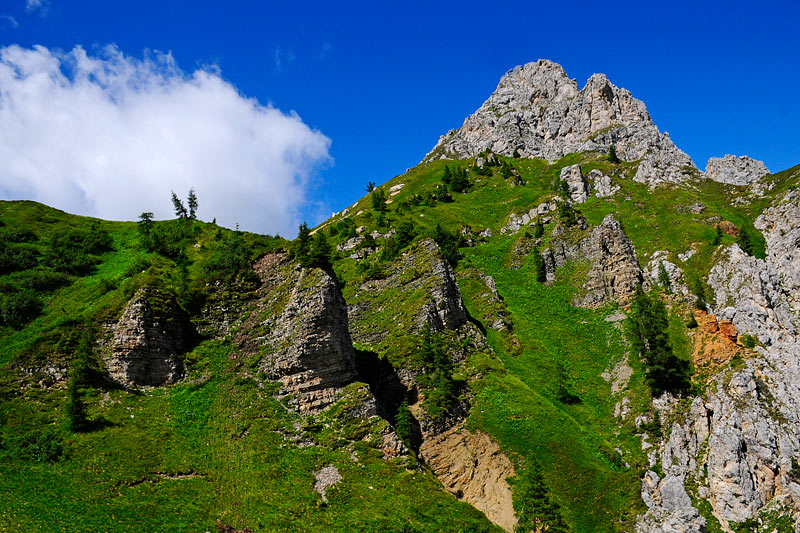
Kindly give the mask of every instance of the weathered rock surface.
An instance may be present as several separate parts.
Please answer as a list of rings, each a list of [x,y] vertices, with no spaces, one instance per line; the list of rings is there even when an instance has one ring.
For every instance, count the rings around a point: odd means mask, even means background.
[[[552,213],[556,213],[559,203],[565,202],[561,198],[557,197],[548,202],[543,202],[533,207],[528,211],[519,215],[513,213],[509,216],[509,220],[507,224],[501,228],[501,234],[514,233],[527,226],[531,226],[535,223],[537,218],[541,219],[543,224],[549,223],[552,219]]]
[[[111,355],[107,362],[109,374],[116,380],[125,385],[144,386],[162,385],[175,382],[183,376],[183,360],[178,356],[186,351],[191,328],[186,313],[180,308],[173,294],[153,287],[144,287],[139,289],[128,303],[115,327],[111,344]]]
[[[512,463],[489,436],[480,432],[471,432],[460,427],[456,427],[440,435],[425,440],[420,450],[420,455],[439,479],[446,490],[485,513],[491,521],[508,531],[512,531],[516,523],[511,489],[505,478],[515,475]]]
[[[603,74],[594,74],[580,90],[575,80],[569,78],[561,66],[547,59],[513,68],[503,76],[493,94],[458,130],[453,130],[442,136],[434,149],[425,157],[425,161],[443,158],[469,158],[487,149],[511,157],[516,149],[523,157],[539,157],[552,161],[570,153],[592,150],[607,151],[613,144],[619,158],[626,161],[644,160],[636,178],[642,182],[679,182],[685,178],[684,167],[694,170],[694,165],[689,156],[677,148],[666,133],[661,134],[651,119],[643,102],[634,98],[628,90],[616,88]]]
[[[686,280],[682,269],[677,265],[666,259],[669,252],[662,250],[654,252],[651,258],[643,272],[645,278],[649,281],[651,285],[658,285],[659,281],[659,265],[663,264],[668,276],[670,280],[670,288],[673,293],[684,296],[690,296],[690,292],[686,286]]]
[[[467,323],[467,315],[452,267],[444,258],[437,244],[431,239],[426,239],[414,245],[396,261],[384,279],[374,280],[362,285],[348,308],[353,338],[359,343],[368,344],[379,343],[388,332],[385,327],[386,323],[396,324],[403,331],[420,331],[427,324],[435,331],[446,329],[456,329]],[[388,305],[377,303],[371,295],[393,290],[401,299]]]
[[[335,279],[326,271],[316,268],[302,268],[291,265],[281,254],[269,254],[260,260],[256,267],[263,284],[259,291],[261,298],[255,311],[236,339],[245,353],[259,353],[262,357],[259,368],[271,378],[282,382],[281,394],[289,396],[289,404],[303,413],[317,413],[338,399],[341,387],[355,380],[354,352],[348,326],[347,307]]]
[[[326,490],[341,481],[342,477],[337,467],[332,465],[329,465],[322,468],[318,471],[314,472],[315,480],[314,490],[320,494],[322,501],[327,503],[328,501],[326,494]]]
[[[595,227],[580,245],[581,258],[589,260],[590,265],[585,284],[586,293],[576,304],[590,308],[608,301],[617,301],[624,305],[628,303],[636,288],[643,280],[642,273],[633,244],[624,232],[619,222],[611,215],[607,215],[599,226]]]
[[[780,275],[781,286],[785,289],[787,300],[792,307],[796,310],[800,309],[800,190],[796,189],[790,191],[775,205],[765,210],[755,221],[755,227],[762,232],[766,241],[766,249],[770,263]]]
[[[610,177],[604,174],[600,170],[594,169],[589,172],[587,176],[590,180],[592,189],[595,191],[595,195],[600,198],[604,198],[612,196],[621,188],[613,182]]]
[[[590,191],[590,187],[588,182],[582,173],[580,164],[563,167],[560,173],[560,179],[566,182],[569,192],[571,202],[577,204],[585,202],[588,198]]]
[[[776,229],[791,222],[793,215],[791,193],[784,199],[760,217],[760,224],[773,243],[768,247],[766,261],[743,254],[736,244],[721,251],[708,279],[715,296],[714,311],[720,319],[715,335],[732,345],[736,331],[756,336],[762,344],[735,370],[723,370],[715,375],[708,399],[695,398],[690,411],[672,425],[669,439],[660,451],[664,473],[686,480],[691,479],[698,488],[696,496],[708,500],[715,515],[726,530],[733,523],[753,519],[764,509],[769,508],[793,517],[796,530],[800,529],[800,487],[790,473],[800,450],[800,348],[798,333],[798,319],[789,302],[798,296],[791,277],[782,276],[777,267],[793,264],[796,235]],[[652,517],[669,515],[666,504],[655,501],[651,512],[639,522],[646,528],[655,523]],[[708,343],[705,321],[698,320],[704,330],[698,332],[698,342]],[[724,326],[725,319],[733,324]]]
[[[561,238],[553,238],[547,247],[542,252],[548,282],[555,279],[555,270],[569,261],[580,260],[588,260],[590,265],[584,285],[585,293],[575,301],[576,306],[593,307],[609,301],[617,301],[624,305],[629,301],[639,283],[643,283],[643,277],[634,246],[614,216],[609,214],[604,219],[600,225],[592,229],[587,237],[578,241],[568,232]]]
[[[746,156],[736,156],[728,154],[721,158],[710,158],[707,163],[705,174],[707,178],[723,183],[737,185],[748,185],[769,174],[769,170],[763,162]]]

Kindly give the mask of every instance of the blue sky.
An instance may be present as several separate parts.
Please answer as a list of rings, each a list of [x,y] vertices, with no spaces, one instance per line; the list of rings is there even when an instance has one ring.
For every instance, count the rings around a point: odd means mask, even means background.
[[[797,2],[694,2],[690,3],[598,2],[456,2],[431,5],[426,2],[383,3],[285,2],[115,2],[40,0],[1,0],[0,5],[0,47],[42,45],[48,49],[68,51],[79,45],[90,55],[112,43],[124,55],[141,59],[147,50],[169,52],[184,72],[211,67],[241,94],[287,113],[294,110],[305,124],[328,137],[330,159],[316,158],[298,215],[312,223],[360,198],[369,179],[381,183],[415,165],[448,129],[456,127],[489,96],[503,73],[516,65],[544,57],[558,62],[582,85],[593,72],[605,72],[613,82],[646,102],[652,118],[703,169],[708,157],[730,153],[762,159],[773,172],[800,163],[800,98],[800,46],[797,42],[800,6]]]

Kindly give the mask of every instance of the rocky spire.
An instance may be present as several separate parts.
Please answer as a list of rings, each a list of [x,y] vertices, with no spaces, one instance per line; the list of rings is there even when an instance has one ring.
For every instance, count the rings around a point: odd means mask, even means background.
[[[593,150],[606,152],[613,143],[619,158],[626,161],[644,160],[635,179],[649,183],[682,181],[687,171],[696,169],[691,158],[675,146],[667,134],[660,132],[653,122],[643,102],[634,98],[629,91],[616,87],[602,74],[594,74],[581,90],[575,80],[569,78],[561,66],[547,59],[513,68],[504,75],[490,98],[456,130],[452,130],[442,137],[432,151],[425,157],[425,161],[446,158],[458,159],[471,157],[487,149],[510,157],[516,151],[524,157],[539,157],[552,161],[570,153]]]

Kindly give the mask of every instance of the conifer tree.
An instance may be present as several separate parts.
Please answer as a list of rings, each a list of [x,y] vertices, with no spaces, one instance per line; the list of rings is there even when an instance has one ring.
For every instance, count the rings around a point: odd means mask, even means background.
[[[309,262],[310,266],[316,266],[322,268],[329,268],[331,265],[331,257],[332,251],[331,247],[322,231],[318,231],[314,236],[309,253]]]
[[[559,533],[566,533],[570,531],[561,514],[560,506],[551,499],[547,485],[541,472],[541,467],[535,459],[531,457],[528,461],[528,467],[518,485],[515,484],[515,494],[520,493],[520,498],[515,497],[513,502],[518,520],[515,531],[522,533],[534,532]]]
[[[621,161],[620,160],[617,155],[615,146],[616,145],[612,144],[609,146],[608,161],[614,163],[618,163]]]
[[[645,365],[645,378],[655,396],[667,391],[674,392],[682,392],[688,388],[689,380],[689,367],[687,362],[682,360],[675,355],[669,340],[668,331],[669,322],[666,307],[657,295],[649,296],[639,284],[635,292],[627,322],[627,334],[633,349],[640,357]]]
[[[292,246],[292,253],[294,257],[299,263],[302,266],[306,267],[311,266],[310,255],[310,248],[311,244],[310,229],[304,221],[299,227],[298,237],[294,242]]]
[[[188,218],[188,212],[182,200],[178,197],[174,191],[172,191],[171,194],[172,201],[176,217],[180,219],[184,219]]]
[[[754,255],[754,248],[752,240],[750,235],[746,228],[742,227],[739,232],[737,242],[742,251],[748,255]]]
[[[547,281],[547,274],[543,257],[538,248],[534,247],[532,251],[532,262],[533,270],[535,278],[537,282],[543,283]]]
[[[197,197],[195,192],[193,188],[190,188],[189,192],[188,199],[189,219],[196,220],[196,213],[199,205]]]
[[[537,219],[534,226],[534,232],[533,236],[536,238],[539,238],[543,236],[544,231],[544,227],[543,223],[541,219],[537,217]]]
[[[664,264],[661,260],[658,267],[658,283],[664,290],[667,294],[671,294],[672,288],[671,280]]]

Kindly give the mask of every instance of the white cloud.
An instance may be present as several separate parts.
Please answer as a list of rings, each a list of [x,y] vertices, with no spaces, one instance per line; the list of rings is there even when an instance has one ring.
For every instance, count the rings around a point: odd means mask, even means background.
[[[4,21],[4,25],[10,26],[13,30],[19,27],[19,23],[13,16],[9,15],[0,15],[0,20]]]
[[[199,217],[231,227],[238,222],[242,229],[289,236],[295,233],[310,182],[319,166],[330,162],[328,137],[308,127],[294,112],[286,113],[243,96],[214,69],[183,73],[169,54],[150,53],[140,60],[125,56],[114,47],[107,47],[93,58],[78,46],[66,54],[38,46],[32,49],[11,46],[0,49],[0,197],[7,199],[32,199],[70,212],[118,220],[134,220],[142,211],[153,211],[157,218],[172,218],[170,190],[184,197],[193,186],[200,201]]]
[[[26,5],[26,12],[30,14],[34,13],[38,11],[41,16],[45,16],[48,12],[50,7],[50,0],[27,0]]]

